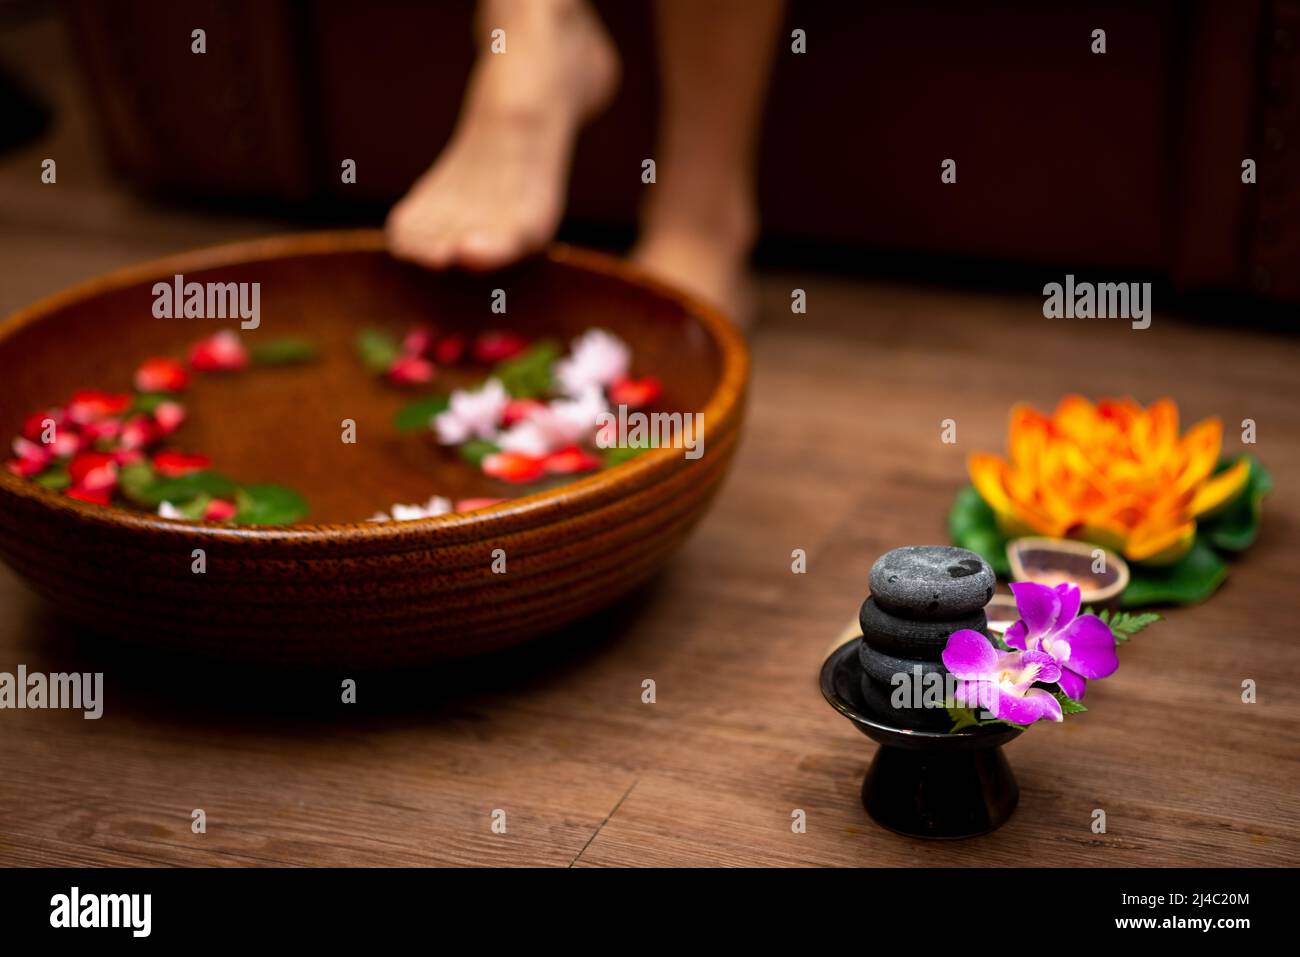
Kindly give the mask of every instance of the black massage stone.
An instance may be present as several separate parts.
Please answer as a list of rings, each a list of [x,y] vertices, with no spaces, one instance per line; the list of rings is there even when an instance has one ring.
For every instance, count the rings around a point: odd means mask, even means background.
[[[944,674],[948,673],[941,662],[897,657],[883,653],[872,648],[864,642],[860,647],[859,655],[865,672],[873,680],[889,688],[894,687],[896,674],[905,674],[913,681],[916,677],[916,668],[920,669],[921,680],[925,680],[928,675],[934,673]]]
[[[877,719],[897,728],[915,730],[947,730],[954,722],[945,708],[914,707],[909,705],[901,707],[894,707],[894,689],[880,684],[863,675],[860,684],[864,703],[870,713]]]
[[[970,629],[987,635],[987,618],[982,609],[960,618],[941,621],[916,621],[894,616],[880,608],[870,596],[860,608],[859,622],[866,644],[879,652],[900,657],[938,661],[950,635],[957,630]]]
[[[953,730],[954,722],[946,707],[950,678],[942,663],[942,652],[953,632],[969,628],[990,639],[984,607],[993,596],[995,579],[991,567],[974,552],[946,546],[915,546],[896,549],[877,559],[870,572],[871,595],[861,606],[859,620],[864,635],[838,647],[824,663],[821,676],[822,693],[834,708],[880,745],[862,784],[862,802],[873,819],[899,833],[928,838],[957,838],[982,834],[997,828],[1010,816],[1018,800],[1018,786],[1000,746],[1020,733],[1020,728],[985,724]],[[899,674],[908,676],[907,682],[893,680]]]
[[[933,621],[950,620],[970,615],[984,607],[992,597],[995,584],[994,571],[980,556],[968,550],[950,546],[908,546],[895,549],[880,557],[872,566],[869,577],[870,590],[880,609],[899,617]]]

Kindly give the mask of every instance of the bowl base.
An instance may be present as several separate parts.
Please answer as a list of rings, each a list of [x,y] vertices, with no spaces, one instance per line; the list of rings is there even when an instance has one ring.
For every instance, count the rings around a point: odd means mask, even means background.
[[[862,785],[862,802],[869,815],[882,826],[899,834],[932,839],[957,839],[981,835],[999,828],[1011,815],[1019,801],[1018,785],[1001,747],[939,753],[881,745],[868,769]]]

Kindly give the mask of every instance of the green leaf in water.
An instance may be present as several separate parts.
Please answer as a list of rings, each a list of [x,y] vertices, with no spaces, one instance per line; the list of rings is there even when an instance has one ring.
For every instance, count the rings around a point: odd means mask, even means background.
[[[360,330],[355,341],[356,349],[364,365],[374,373],[386,372],[400,353],[400,345],[397,339],[385,331],[373,328]]]
[[[252,345],[249,350],[250,357],[256,365],[284,365],[314,362],[318,357],[318,353],[314,345],[306,339],[290,337]]]
[[[233,481],[216,472],[204,470],[177,477],[167,478],[158,476],[147,464],[141,462],[125,467],[119,471],[119,486],[126,498],[136,504],[154,510],[164,501],[175,503],[187,502],[202,494],[215,498],[231,499],[238,487]]]
[[[553,386],[552,367],[560,353],[558,344],[552,340],[539,340],[523,353],[499,363],[493,369],[492,376],[500,381],[510,395],[515,398],[537,398],[550,392]]]
[[[394,426],[400,432],[409,432],[431,427],[433,417],[446,410],[449,405],[449,395],[432,395],[417,399],[399,409],[394,418]]]
[[[34,480],[37,484],[45,488],[55,490],[61,490],[70,486],[71,482],[67,469],[63,466],[54,466],[36,476]]]
[[[169,401],[175,401],[175,397],[168,393],[137,393],[134,398],[127,414],[140,413],[151,414],[162,404]]]
[[[246,524],[277,525],[290,524],[304,517],[309,511],[306,501],[295,491],[278,485],[261,483],[239,488],[235,493],[236,513],[234,522]]]
[[[459,446],[459,453],[464,460],[475,466],[481,466],[482,461],[487,457],[500,451],[498,446],[491,442],[479,439],[472,439]]]

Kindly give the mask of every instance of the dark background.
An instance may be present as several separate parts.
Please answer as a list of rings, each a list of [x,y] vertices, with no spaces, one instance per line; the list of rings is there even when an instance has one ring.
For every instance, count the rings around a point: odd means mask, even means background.
[[[1022,274],[1107,269],[1106,278],[1152,278],[1176,293],[1230,291],[1246,298],[1193,297],[1188,311],[1233,307],[1263,318],[1262,302],[1300,300],[1300,58],[1300,4],[1282,1],[1083,4],[912,2],[831,3],[794,0],[780,38],[760,162],[763,262],[993,284],[1034,282]],[[173,201],[182,197],[311,219],[375,221],[433,159],[452,129],[472,55],[471,2],[239,0],[192,3],[76,0],[63,7],[72,58],[98,138],[115,172],[138,190]],[[649,3],[597,3],[624,57],[623,85],[615,104],[581,138],[573,171],[568,238],[619,244],[629,240],[641,191],[640,162],[654,154],[656,76]],[[191,54],[188,37],[195,25],[207,29],[208,54]],[[344,157],[357,160],[358,182],[343,186],[338,167]],[[793,55],[788,34],[795,26],[807,31],[808,53]],[[1258,163],[1258,184],[1241,184],[1241,161],[1248,156]],[[940,162],[957,160],[958,184],[940,184]],[[1094,28],[1106,29],[1107,53],[1090,53]]]

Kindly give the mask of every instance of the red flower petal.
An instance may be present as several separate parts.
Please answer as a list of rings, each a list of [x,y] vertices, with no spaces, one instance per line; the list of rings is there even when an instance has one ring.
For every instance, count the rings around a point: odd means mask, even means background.
[[[92,443],[83,434],[79,434],[69,429],[57,432],[55,440],[49,447],[53,455],[60,458],[69,456]],[[103,423],[92,423],[86,427],[91,428],[103,424],[118,425],[117,420],[103,420]],[[116,431],[115,427],[110,431]]]
[[[71,462],[68,468],[69,476],[73,484],[83,484],[88,475],[92,472],[115,464],[113,454],[98,452],[81,452]]]
[[[245,368],[249,361],[248,353],[239,336],[228,329],[199,341],[192,347],[189,357],[191,367],[200,371],[236,371]]]
[[[173,392],[186,388],[190,377],[181,364],[170,358],[151,358],[145,360],[136,372],[134,379],[135,388],[142,392]]]
[[[531,399],[513,399],[506,406],[503,412],[503,425],[508,427],[527,418],[535,411],[545,408],[545,404],[539,400]]]
[[[52,455],[50,447],[38,443],[22,437],[16,437],[12,443],[13,454],[20,460],[26,462],[34,462],[42,468]]]
[[[86,491],[110,491],[116,486],[118,466],[113,454],[94,452],[82,452],[74,457],[68,467],[69,476],[73,486]]]
[[[238,511],[234,503],[219,499],[212,499],[205,507],[203,518],[210,521],[227,521],[233,519]]]
[[[426,384],[434,379],[436,372],[435,367],[427,360],[413,355],[403,355],[394,360],[387,373],[388,379],[394,384],[401,386]]]
[[[175,431],[185,419],[185,409],[179,403],[167,401],[159,404],[155,409],[153,415],[154,424],[161,435],[168,435]]]
[[[638,380],[626,377],[610,385],[609,394],[611,404],[625,406],[630,409],[640,408],[653,402],[660,397],[662,390],[661,382],[656,377],[646,377]]]
[[[514,452],[496,452],[484,458],[481,466],[484,474],[510,482],[529,482],[541,477],[544,473],[543,463],[542,459]]]
[[[442,338],[434,348],[433,358],[441,365],[453,365],[461,360],[466,350],[467,343],[466,336],[459,334],[453,334]]]
[[[548,455],[543,461],[543,467],[549,474],[571,474],[594,470],[600,468],[601,460],[591,453],[576,446],[570,446]]]
[[[513,332],[493,330],[479,334],[475,341],[473,349],[475,360],[484,363],[495,363],[511,357],[523,351],[527,346],[527,340]]]
[[[26,478],[40,474],[45,468],[45,464],[35,459],[25,458],[17,458],[6,463],[6,469],[16,475]]]
[[[479,498],[468,498],[457,501],[454,507],[455,512],[466,512],[488,507],[507,500],[500,498],[491,498],[481,497]]]
[[[66,410],[69,418],[78,424],[82,424],[110,416],[122,415],[130,405],[133,398],[128,394],[111,394],[96,390],[81,390],[74,395]]]
[[[81,430],[80,439],[87,445],[93,445],[102,440],[111,440],[117,438],[121,431],[122,423],[119,419],[105,419],[100,421],[86,424]],[[65,433],[59,433],[57,436],[56,447],[60,445]],[[82,442],[78,441],[78,448]],[[76,452],[76,447],[71,450]]]
[[[167,477],[178,477],[204,470],[212,464],[210,458],[201,454],[190,454],[174,451],[164,451],[156,454],[153,458],[152,463],[155,470],[160,474]]]
[[[68,420],[63,410],[54,408],[33,413],[25,421],[23,429],[23,436],[33,441],[41,441],[45,432],[47,421],[53,422],[55,436]]]
[[[65,494],[74,499],[106,506],[110,504],[111,496],[111,489],[91,489],[83,487],[71,487],[65,490]]]
[[[139,450],[120,450],[112,453],[114,459],[120,467],[136,463],[144,460],[144,456]]]

